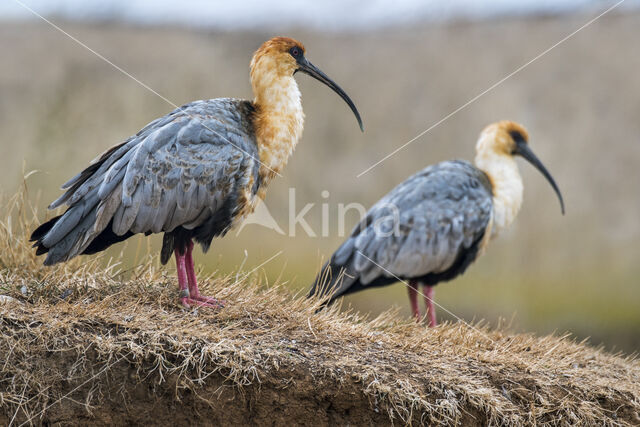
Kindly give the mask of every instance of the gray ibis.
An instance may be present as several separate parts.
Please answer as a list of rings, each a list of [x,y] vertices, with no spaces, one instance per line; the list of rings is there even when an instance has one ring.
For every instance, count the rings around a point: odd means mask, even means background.
[[[66,192],[48,207],[54,209],[66,204],[67,211],[38,227],[31,236],[37,255],[47,254],[44,265],[60,263],[81,254],[95,254],[138,233],[164,233],[160,260],[165,265],[174,252],[176,260],[180,303],[184,306],[221,307],[221,301],[201,295],[197,284],[192,255],[195,240],[206,253],[214,237],[221,236],[252,212],[258,200],[264,198],[267,185],[285,166],[302,134],[304,114],[302,109],[301,96],[294,74],[300,70],[328,86],[346,102],[354,114],[362,131],[362,123],[358,110],[347,94],[333,81],[305,57],[305,47],[292,38],[276,37],[262,44],[253,56],[250,65],[250,79],[255,99],[251,101],[231,98],[221,98],[191,102],[150,123],[135,135],[105,152],[62,187]]]
[[[346,294],[401,281],[407,282],[411,309],[414,317],[419,321],[421,316],[418,304],[418,288],[423,285],[425,303],[430,327],[437,324],[433,301],[435,285],[458,277],[483,252],[489,241],[513,222],[521,206],[523,187],[515,156],[522,156],[543,174],[558,195],[563,215],[564,205],[561,193],[551,175],[529,147],[527,131],[519,124],[509,121],[502,121],[490,125],[483,130],[476,144],[475,166],[463,160],[445,161],[425,168],[398,185],[375,204],[353,230],[350,236],[335,252],[317,276],[308,296],[325,296],[327,304]]]

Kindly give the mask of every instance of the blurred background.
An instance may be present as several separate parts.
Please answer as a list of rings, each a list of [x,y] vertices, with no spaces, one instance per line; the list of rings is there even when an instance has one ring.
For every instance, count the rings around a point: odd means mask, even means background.
[[[613,350],[640,351],[640,1],[628,0],[487,93],[360,178],[356,175],[614,5],[608,1],[450,0],[446,2],[408,0],[389,2],[359,0],[318,2],[285,0],[259,1],[159,1],[3,0],[0,6],[0,190],[6,197],[19,191],[24,171],[39,171],[28,178],[29,195],[45,214],[45,206],[59,195],[59,186],[104,150],[126,138],[173,107],[28,11],[26,5],[178,105],[197,99],[220,97],[252,98],[247,66],[253,52],[263,41],[275,35],[291,36],[306,44],[308,58],[341,85],[355,101],[363,117],[366,131],[361,134],[350,111],[334,93],[306,76],[298,76],[306,117],[304,136],[283,175],[270,186],[265,205],[285,235],[253,223],[216,241],[207,255],[198,252],[196,262],[208,272],[248,271],[283,250],[259,270],[270,282],[282,280],[295,291],[305,292],[320,265],[339,246],[337,204],[356,202],[368,207],[409,175],[427,165],[452,158],[473,159],[475,140],[484,125],[507,118],[525,124],[531,135],[531,146],[555,177],[565,197],[568,212],[563,218],[554,193],[539,173],[520,159],[525,191],[523,208],[513,227],[490,245],[488,251],[459,279],[436,287],[436,301],[465,320],[509,319],[517,330],[545,333],[567,331]],[[409,318],[406,290],[402,284],[355,294],[342,305],[375,315],[396,305]],[[161,236],[145,239],[135,238],[110,250],[106,257],[125,253],[124,266],[134,264],[141,247],[159,249]],[[296,188],[296,213],[307,203],[315,203],[304,218],[318,235],[311,238],[300,226],[289,236],[289,188]],[[329,205],[328,236],[321,235],[322,203]],[[358,221],[355,210],[346,219],[347,232]],[[442,309],[439,319],[451,319]]]

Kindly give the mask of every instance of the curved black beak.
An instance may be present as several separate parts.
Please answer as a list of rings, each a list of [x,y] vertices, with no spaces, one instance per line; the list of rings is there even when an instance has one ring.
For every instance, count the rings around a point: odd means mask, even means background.
[[[538,169],[547,180],[553,188],[559,200],[561,206],[561,210],[563,215],[565,214],[565,209],[564,205],[563,198],[559,189],[553,178],[542,163],[537,157],[531,150],[526,142],[522,141],[518,141],[516,144],[516,148],[513,154],[517,154],[521,156],[534,166],[537,170]]]
[[[355,105],[346,93],[332,80],[323,72],[304,57],[299,58],[297,61],[299,68],[295,70],[307,74],[325,84],[338,94],[348,105],[356,117],[361,131],[364,131],[362,121],[359,113]]]

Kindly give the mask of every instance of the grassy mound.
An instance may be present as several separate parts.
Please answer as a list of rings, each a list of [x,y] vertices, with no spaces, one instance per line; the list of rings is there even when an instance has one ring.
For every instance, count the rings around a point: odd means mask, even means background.
[[[640,362],[633,358],[613,355],[562,336],[538,337],[480,325],[445,324],[431,331],[390,313],[372,320],[330,309],[315,314],[318,304],[290,294],[283,286],[262,284],[256,277],[207,277],[202,280],[205,292],[229,301],[224,310],[183,310],[177,306],[173,272],[160,270],[153,258],[130,272],[98,258],[83,258],[51,268],[43,268],[26,240],[37,214],[18,196],[3,203],[6,210],[0,228],[0,339],[0,425],[57,424],[166,424],[173,421],[182,424],[374,424],[389,423],[485,425],[560,424],[630,425],[640,424]]]

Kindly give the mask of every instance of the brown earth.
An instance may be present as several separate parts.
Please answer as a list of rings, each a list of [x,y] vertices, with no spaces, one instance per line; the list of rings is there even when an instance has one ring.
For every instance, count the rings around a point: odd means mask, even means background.
[[[0,421],[3,425],[43,424],[54,425],[194,424],[225,425],[355,424],[364,425],[393,423],[481,425],[494,424],[570,424],[633,425],[640,422],[640,367],[637,362],[556,337],[539,338],[459,325],[444,325],[432,331],[389,318],[370,323],[332,313],[312,314],[308,302],[286,298],[281,290],[253,291],[242,286],[218,283],[212,288],[234,304],[219,313],[189,312],[173,307],[163,287],[141,290],[140,285],[107,293],[75,289],[67,301],[55,303],[4,303],[0,323],[2,331],[1,352],[7,355],[0,377],[6,391],[1,392]],[[272,311],[255,303],[254,298],[271,301]]]

